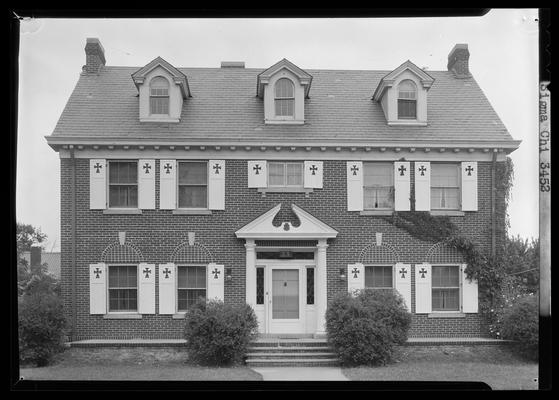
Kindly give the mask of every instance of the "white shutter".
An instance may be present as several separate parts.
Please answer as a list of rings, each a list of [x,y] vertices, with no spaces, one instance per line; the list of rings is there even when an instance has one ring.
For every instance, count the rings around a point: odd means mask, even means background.
[[[98,263],[96,264],[90,264],[90,314],[106,314],[107,310],[106,306],[107,288],[107,268],[105,263]]]
[[[172,263],[165,264],[159,264],[159,272],[158,276],[159,280],[159,314],[175,314],[176,310],[176,266]]]
[[[365,280],[364,273],[365,275],[364,265],[360,263],[353,264],[348,264],[347,274],[348,290],[349,293],[354,294],[356,290],[364,289],[365,284]]]
[[[404,162],[398,161],[394,163],[394,185],[395,211],[410,211],[410,162]]]
[[[478,174],[477,169],[477,162],[462,162],[462,175],[462,211],[478,211],[478,187],[477,178]]]
[[[404,299],[407,308],[410,313],[411,311],[411,265],[407,264],[397,263],[394,267],[394,286],[397,291],[401,294]]]
[[[155,209],[155,160],[139,160],[138,165],[138,209]]]
[[[323,161],[304,161],[304,188],[323,188]]]
[[[219,265],[214,263],[210,263],[207,268],[207,300],[224,300],[224,265]]]
[[[478,285],[477,280],[473,279],[470,281],[467,277],[465,270],[467,266],[465,263],[460,266],[461,271],[462,281],[462,312],[467,313],[478,313]]]
[[[208,208],[211,210],[225,210],[225,160],[209,160],[208,169],[209,167],[208,194]]]
[[[267,188],[267,162],[261,160],[259,161],[248,161],[248,188]]]
[[[106,209],[107,202],[106,191],[106,187],[107,171],[106,173],[107,164],[105,159],[90,159],[90,209]]]
[[[363,163],[360,161],[351,161],[347,163],[347,206],[348,211],[363,211]]]
[[[415,211],[430,211],[431,207],[430,202],[431,198],[430,177],[431,172],[430,169],[430,162],[415,162]]]
[[[415,314],[427,313],[431,313],[432,309],[432,268],[430,264],[415,264]]]
[[[176,197],[177,184],[176,180],[177,172],[176,170],[177,166],[176,160],[160,160],[160,209],[176,209]]]
[[[155,275],[156,273],[155,264],[140,263],[138,267],[139,284],[138,309],[140,314],[155,314]]]

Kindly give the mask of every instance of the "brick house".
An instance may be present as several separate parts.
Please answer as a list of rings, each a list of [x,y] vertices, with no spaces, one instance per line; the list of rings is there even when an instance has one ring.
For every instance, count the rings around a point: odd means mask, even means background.
[[[336,70],[304,70],[285,59],[266,69],[245,68],[243,62],[223,62],[220,68],[177,68],[159,57],[140,68],[107,66],[102,45],[97,39],[86,39],[86,64],[52,135],[45,139],[61,158],[62,289],[65,305],[73,327],[72,339],[182,338],[184,312],[200,297],[223,299],[227,303],[248,303],[255,309],[262,334],[324,335],[324,316],[328,300],[339,293],[361,287],[393,288],[401,293],[412,316],[411,337],[469,337],[485,335],[484,324],[479,314],[477,282],[465,279],[463,256],[439,243],[420,240],[389,222],[393,212],[425,211],[450,217],[464,235],[475,239],[487,254],[504,238],[504,219],[495,216],[494,205],[505,200],[493,190],[496,165],[518,147],[469,72],[467,45],[457,44],[448,55],[448,71],[426,71],[407,61],[392,71]]]

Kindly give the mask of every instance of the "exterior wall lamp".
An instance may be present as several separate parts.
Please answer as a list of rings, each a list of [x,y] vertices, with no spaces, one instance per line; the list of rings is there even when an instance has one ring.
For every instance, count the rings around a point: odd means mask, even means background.
[[[346,272],[345,268],[340,268],[339,271],[339,277],[341,281],[346,281]]]
[[[226,271],[225,278],[227,281],[231,281],[232,279],[232,269],[230,268],[226,268]]]

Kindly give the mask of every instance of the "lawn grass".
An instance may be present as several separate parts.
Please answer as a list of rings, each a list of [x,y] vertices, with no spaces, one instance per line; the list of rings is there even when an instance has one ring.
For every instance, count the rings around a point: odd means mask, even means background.
[[[495,390],[507,390],[538,389],[538,362],[530,362],[519,358],[500,346],[407,346],[397,350],[394,361],[385,366],[369,367],[343,368],[343,374],[352,380],[369,381],[437,381],[484,382]]]

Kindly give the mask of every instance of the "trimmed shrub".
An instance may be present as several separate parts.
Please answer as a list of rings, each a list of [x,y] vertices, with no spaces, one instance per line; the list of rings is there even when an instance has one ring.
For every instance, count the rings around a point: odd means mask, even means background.
[[[391,359],[395,345],[405,344],[411,321],[411,315],[407,310],[403,299],[400,294],[392,290],[381,290],[365,289],[360,291],[354,296],[347,294],[339,295],[330,303],[326,313],[326,327],[329,343],[338,356],[341,362],[346,365],[380,365],[385,364]]]
[[[37,366],[43,366],[49,363],[53,355],[63,350],[64,348],[63,340],[66,327],[66,320],[63,311],[62,303],[59,297],[53,294],[36,293],[21,296],[18,300],[18,323],[19,343],[20,361],[23,363],[33,363]]]
[[[237,306],[225,304],[220,301],[206,301],[202,299],[190,308],[186,316],[185,336],[189,359],[204,365],[227,365],[241,362],[251,341],[256,337],[258,324],[256,316],[252,308],[248,305]]]
[[[533,295],[529,295],[519,299],[510,307],[504,311],[502,320],[501,333],[503,339],[512,340],[515,342],[512,347],[515,352],[526,358],[534,360],[538,360],[539,319],[539,310],[538,297]]]

